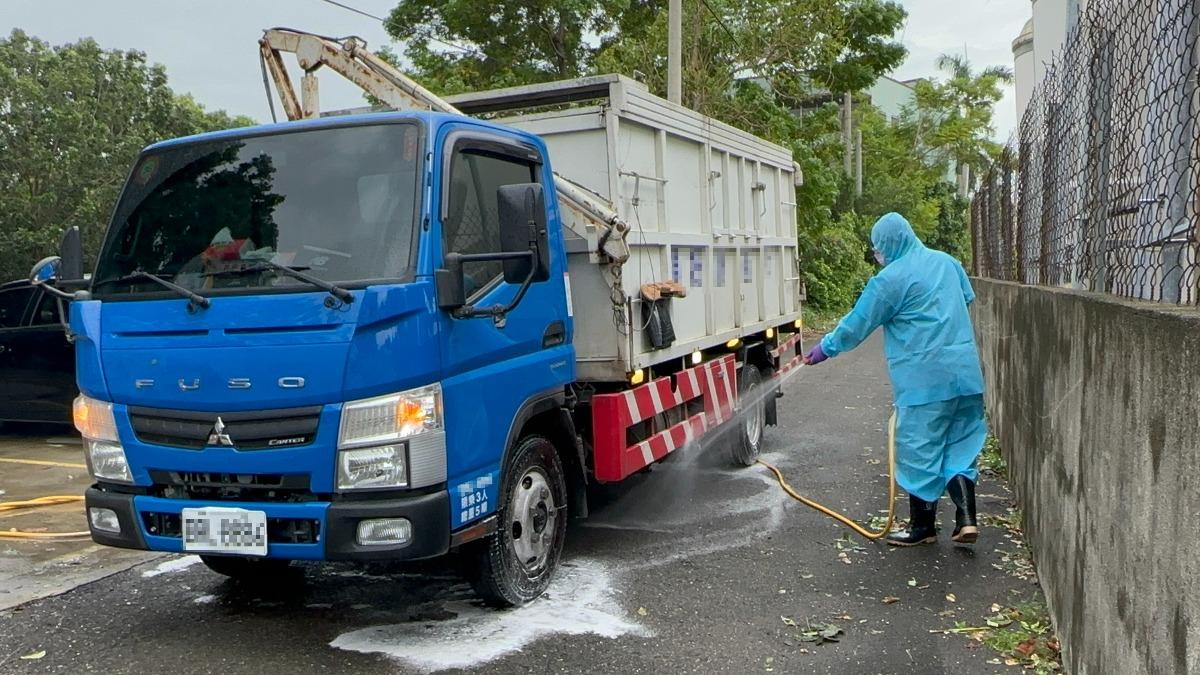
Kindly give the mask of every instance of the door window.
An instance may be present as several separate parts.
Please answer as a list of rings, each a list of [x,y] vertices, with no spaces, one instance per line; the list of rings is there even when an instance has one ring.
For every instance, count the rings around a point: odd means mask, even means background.
[[[47,292],[43,292],[31,320],[31,324],[36,326],[55,325],[60,325],[60,299]]]
[[[0,291],[0,328],[12,328],[20,326],[27,306],[33,294],[33,288],[25,287]]]
[[[464,254],[492,253],[502,251],[500,236],[497,191],[502,186],[535,182],[535,166],[532,162],[468,148],[456,150],[451,161],[446,216],[443,222],[443,251]],[[471,297],[501,277],[503,265],[499,260],[464,264],[464,289],[467,296]]]

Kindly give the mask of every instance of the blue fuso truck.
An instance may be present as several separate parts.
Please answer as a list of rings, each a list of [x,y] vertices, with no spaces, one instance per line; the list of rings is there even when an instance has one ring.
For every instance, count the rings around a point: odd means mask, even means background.
[[[778,376],[799,358],[800,301],[793,195],[794,165],[787,150],[653,96],[639,83],[614,76],[542,86],[536,103],[577,102],[490,122],[472,115],[520,106],[510,91],[459,97],[463,115],[424,112],[348,115],[215,132],[157,143],[141,152],[120,195],[90,275],[83,274],[79,231],[69,230],[59,253],[34,267],[33,282],[73,298],[67,329],[75,345],[79,394],[73,411],[94,483],[85,494],[92,539],[108,546],[199,555],[213,571],[234,577],[269,575],[296,561],[415,560],[458,553],[479,595],[498,607],[526,603],[546,590],[558,563],[569,517],[585,517],[589,485],[622,481],[694,442],[714,440],[739,464],[753,463],[773,416]],[[556,171],[635,224],[628,233],[603,232],[558,197]],[[604,256],[603,238],[623,235],[630,253],[624,262]]]

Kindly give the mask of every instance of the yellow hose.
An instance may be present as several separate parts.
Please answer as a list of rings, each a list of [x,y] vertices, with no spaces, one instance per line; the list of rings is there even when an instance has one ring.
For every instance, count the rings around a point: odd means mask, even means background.
[[[41,497],[22,501],[0,502],[0,512],[4,512],[62,504],[82,502],[85,498],[81,496],[73,496],[60,495]],[[28,532],[12,530],[0,530],[0,539],[27,540],[47,540],[81,538],[90,536],[90,532],[63,532],[59,533],[37,532]]]
[[[889,421],[888,436],[888,455],[889,489],[887,520],[883,528],[877,532],[869,530],[845,515],[797,493],[786,481],[781,471],[776,467],[761,460],[757,461],[773,472],[783,490],[794,499],[840,522],[868,540],[877,540],[889,534],[895,517],[896,488],[895,475],[895,440],[896,414],[894,410]]]

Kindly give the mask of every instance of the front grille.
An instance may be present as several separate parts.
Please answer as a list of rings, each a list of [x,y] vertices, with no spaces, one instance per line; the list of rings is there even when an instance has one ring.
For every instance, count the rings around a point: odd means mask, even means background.
[[[200,449],[210,445],[210,438],[217,436],[216,445],[224,445],[222,435],[238,450],[277,449],[311,444],[316,437],[321,409],[320,405],[307,407],[264,411],[217,413],[169,410],[135,407],[129,407],[131,424],[137,438],[144,443],[189,449]]]
[[[272,544],[311,544],[320,542],[320,521],[315,519],[267,518],[267,541]],[[150,535],[176,538],[181,538],[181,514],[154,512],[142,512],[142,520],[146,530]]]
[[[154,496],[173,499],[188,499],[222,501],[304,502],[316,501],[319,497],[310,491],[310,476],[302,474],[239,474],[215,472],[187,472],[151,470],[150,475],[154,485]]]

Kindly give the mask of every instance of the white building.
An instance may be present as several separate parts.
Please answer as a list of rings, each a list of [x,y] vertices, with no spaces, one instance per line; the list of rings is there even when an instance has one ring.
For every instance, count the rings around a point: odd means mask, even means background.
[[[1062,47],[1068,35],[1075,26],[1081,13],[1086,7],[1087,0],[1032,0],[1032,16],[1012,44],[1014,59],[1014,83],[1016,91],[1016,101],[1018,120],[1022,117],[1034,90],[1043,80],[1048,67]]]

